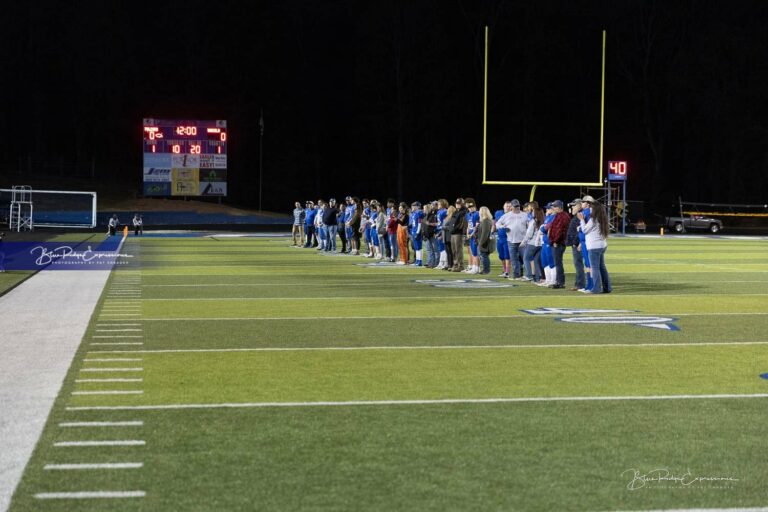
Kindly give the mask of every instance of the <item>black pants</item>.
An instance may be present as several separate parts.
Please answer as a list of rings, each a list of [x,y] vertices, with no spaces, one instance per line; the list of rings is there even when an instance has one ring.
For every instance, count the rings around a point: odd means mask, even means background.
[[[347,247],[346,228],[344,224],[340,224],[339,226],[338,233],[341,243],[341,252],[343,253],[347,252]]]
[[[447,267],[452,269],[453,265],[453,256],[451,244],[450,236],[446,236],[448,237],[444,237],[445,248],[447,257]]]
[[[314,235],[315,234],[315,230],[314,225],[308,225],[307,227],[306,242],[304,246],[305,248],[317,246],[317,242]],[[314,240],[314,244],[313,246],[313,242]]]
[[[560,287],[564,286],[565,282],[565,278],[563,262],[563,257],[565,250],[565,246],[561,244],[556,244],[558,245],[552,247],[552,250],[555,262],[556,274],[556,285]]]

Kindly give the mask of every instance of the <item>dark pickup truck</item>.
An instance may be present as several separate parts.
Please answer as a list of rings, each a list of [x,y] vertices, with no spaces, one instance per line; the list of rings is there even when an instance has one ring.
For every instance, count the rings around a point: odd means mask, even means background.
[[[713,233],[717,233],[722,230],[723,226],[722,222],[718,219],[697,215],[687,215],[682,218],[680,217],[665,217],[665,226],[669,229],[671,229],[678,233],[689,230],[707,230]]]

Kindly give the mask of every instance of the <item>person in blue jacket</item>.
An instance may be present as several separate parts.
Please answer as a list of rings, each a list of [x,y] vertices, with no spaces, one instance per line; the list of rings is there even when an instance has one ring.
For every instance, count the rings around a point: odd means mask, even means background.
[[[307,201],[306,204],[305,222],[306,240],[304,248],[317,247],[318,243],[314,228],[315,218],[317,211],[314,207],[314,203],[311,201]]]
[[[415,266],[423,266],[422,257],[422,221],[424,217],[424,213],[421,209],[422,204],[418,201],[414,201],[411,206],[411,213],[409,219],[409,233],[415,256]]]

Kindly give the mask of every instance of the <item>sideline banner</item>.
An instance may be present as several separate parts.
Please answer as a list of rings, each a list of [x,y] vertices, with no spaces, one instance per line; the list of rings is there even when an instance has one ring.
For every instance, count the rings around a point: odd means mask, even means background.
[[[117,235],[108,238],[97,245],[87,244],[80,242],[0,242],[0,271],[25,270],[109,270],[114,265],[127,264],[132,255],[117,252],[123,237]]]

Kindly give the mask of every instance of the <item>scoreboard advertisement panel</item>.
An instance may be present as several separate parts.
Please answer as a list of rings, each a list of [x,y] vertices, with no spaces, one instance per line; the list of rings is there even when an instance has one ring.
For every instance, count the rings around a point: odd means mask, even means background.
[[[143,187],[145,196],[227,196],[227,124],[225,120],[175,120],[144,118],[143,123]]]

